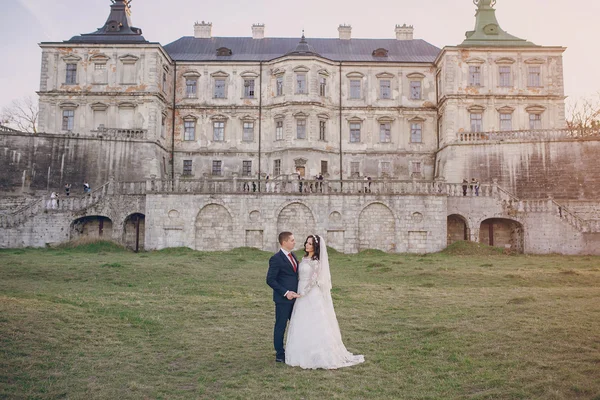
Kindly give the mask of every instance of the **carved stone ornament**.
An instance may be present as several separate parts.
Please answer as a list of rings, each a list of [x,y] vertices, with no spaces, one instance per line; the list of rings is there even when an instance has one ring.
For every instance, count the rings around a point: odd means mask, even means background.
[[[496,0],[473,0],[474,4],[480,7],[481,8],[488,6],[494,7],[496,4]]]

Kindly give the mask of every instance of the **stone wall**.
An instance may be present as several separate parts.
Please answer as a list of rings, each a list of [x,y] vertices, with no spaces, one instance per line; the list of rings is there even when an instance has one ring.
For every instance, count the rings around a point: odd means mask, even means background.
[[[0,133],[0,191],[7,192],[20,191],[28,193],[58,191],[62,196],[64,183],[72,183],[72,194],[82,193],[82,184],[86,179],[93,189],[106,183],[111,176],[120,181],[142,181],[151,175],[165,176],[169,155],[166,149],[153,142],[128,139],[109,139],[74,137],[66,135],[40,135]]]
[[[505,143],[460,144],[445,146],[438,154],[440,173],[449,182],[460,182],[464,179],[476,178],[481,182],[490,182],[494,179],[498,179],[498,185],[520,198],[537,198],[544,199],[552,195],[556,200],[581,200],[596,201],[600,196],[600,164],[597,159],[600,152],[600,140],[580,139],[576,140]]]
[[[220,195],[197,195],[153,194],[147,196],[147,207],[145,245],[147,249],[160,249],[168,247],[183,246],[199,250],[226,250],[243,246],[259,247],[265,250],[274,251],[278,248],[277,236],[280,231],[289,230],[294,232],[299,248],[308,234],[315,233],[325,237],[328,245],[346,253],[352,253],[369,248],[386,251],[423,253],[441,251],[446,245],[446,196],[343,195],[315,196],[296,196],[274,194]]]

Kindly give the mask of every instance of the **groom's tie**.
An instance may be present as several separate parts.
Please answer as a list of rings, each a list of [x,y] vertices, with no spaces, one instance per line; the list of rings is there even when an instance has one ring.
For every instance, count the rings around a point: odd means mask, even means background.
[[[289,257],[293,267],[295,273],[296,271],[297,273],[297,265],[291,253],[288,253],[288,257]]]

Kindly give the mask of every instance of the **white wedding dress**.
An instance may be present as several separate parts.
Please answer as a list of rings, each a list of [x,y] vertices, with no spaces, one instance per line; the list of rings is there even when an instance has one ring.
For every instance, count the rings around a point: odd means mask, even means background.
[[[364,362],[364,356],[349,353],[343,343],[330,292],[331,284],[327,254],[326,250],[321,255],[321,260],[312,260],[304,257],[299,266],[299,276],[298,293],[303,296],[296,299],[288,330],[285,354],[285,360],[286,364],[307,369],[335,369],[354,365]],[[320,247],[326,249],[324,241]]]

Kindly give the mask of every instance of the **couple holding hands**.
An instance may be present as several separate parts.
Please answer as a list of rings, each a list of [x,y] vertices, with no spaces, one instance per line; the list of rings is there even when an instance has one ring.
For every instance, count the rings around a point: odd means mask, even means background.
[[[283,232],[278,235],[281,249],[270,258],[266,282],[273,290],[273,298],[275,306],[274,346],[276,353],[276,361],[307,369],[335,369],[354,365],[364,362],[364,356],[349,353],[343,343],[331,296],[331,278],[326,245],[322,237],[317,235],[309,235],[304,242],[305,255],[299,263],[292,252],[296,244],[294,236],[291,232]],[[288,321],[290,320],[285,349],[284,348],[284,336]]]

